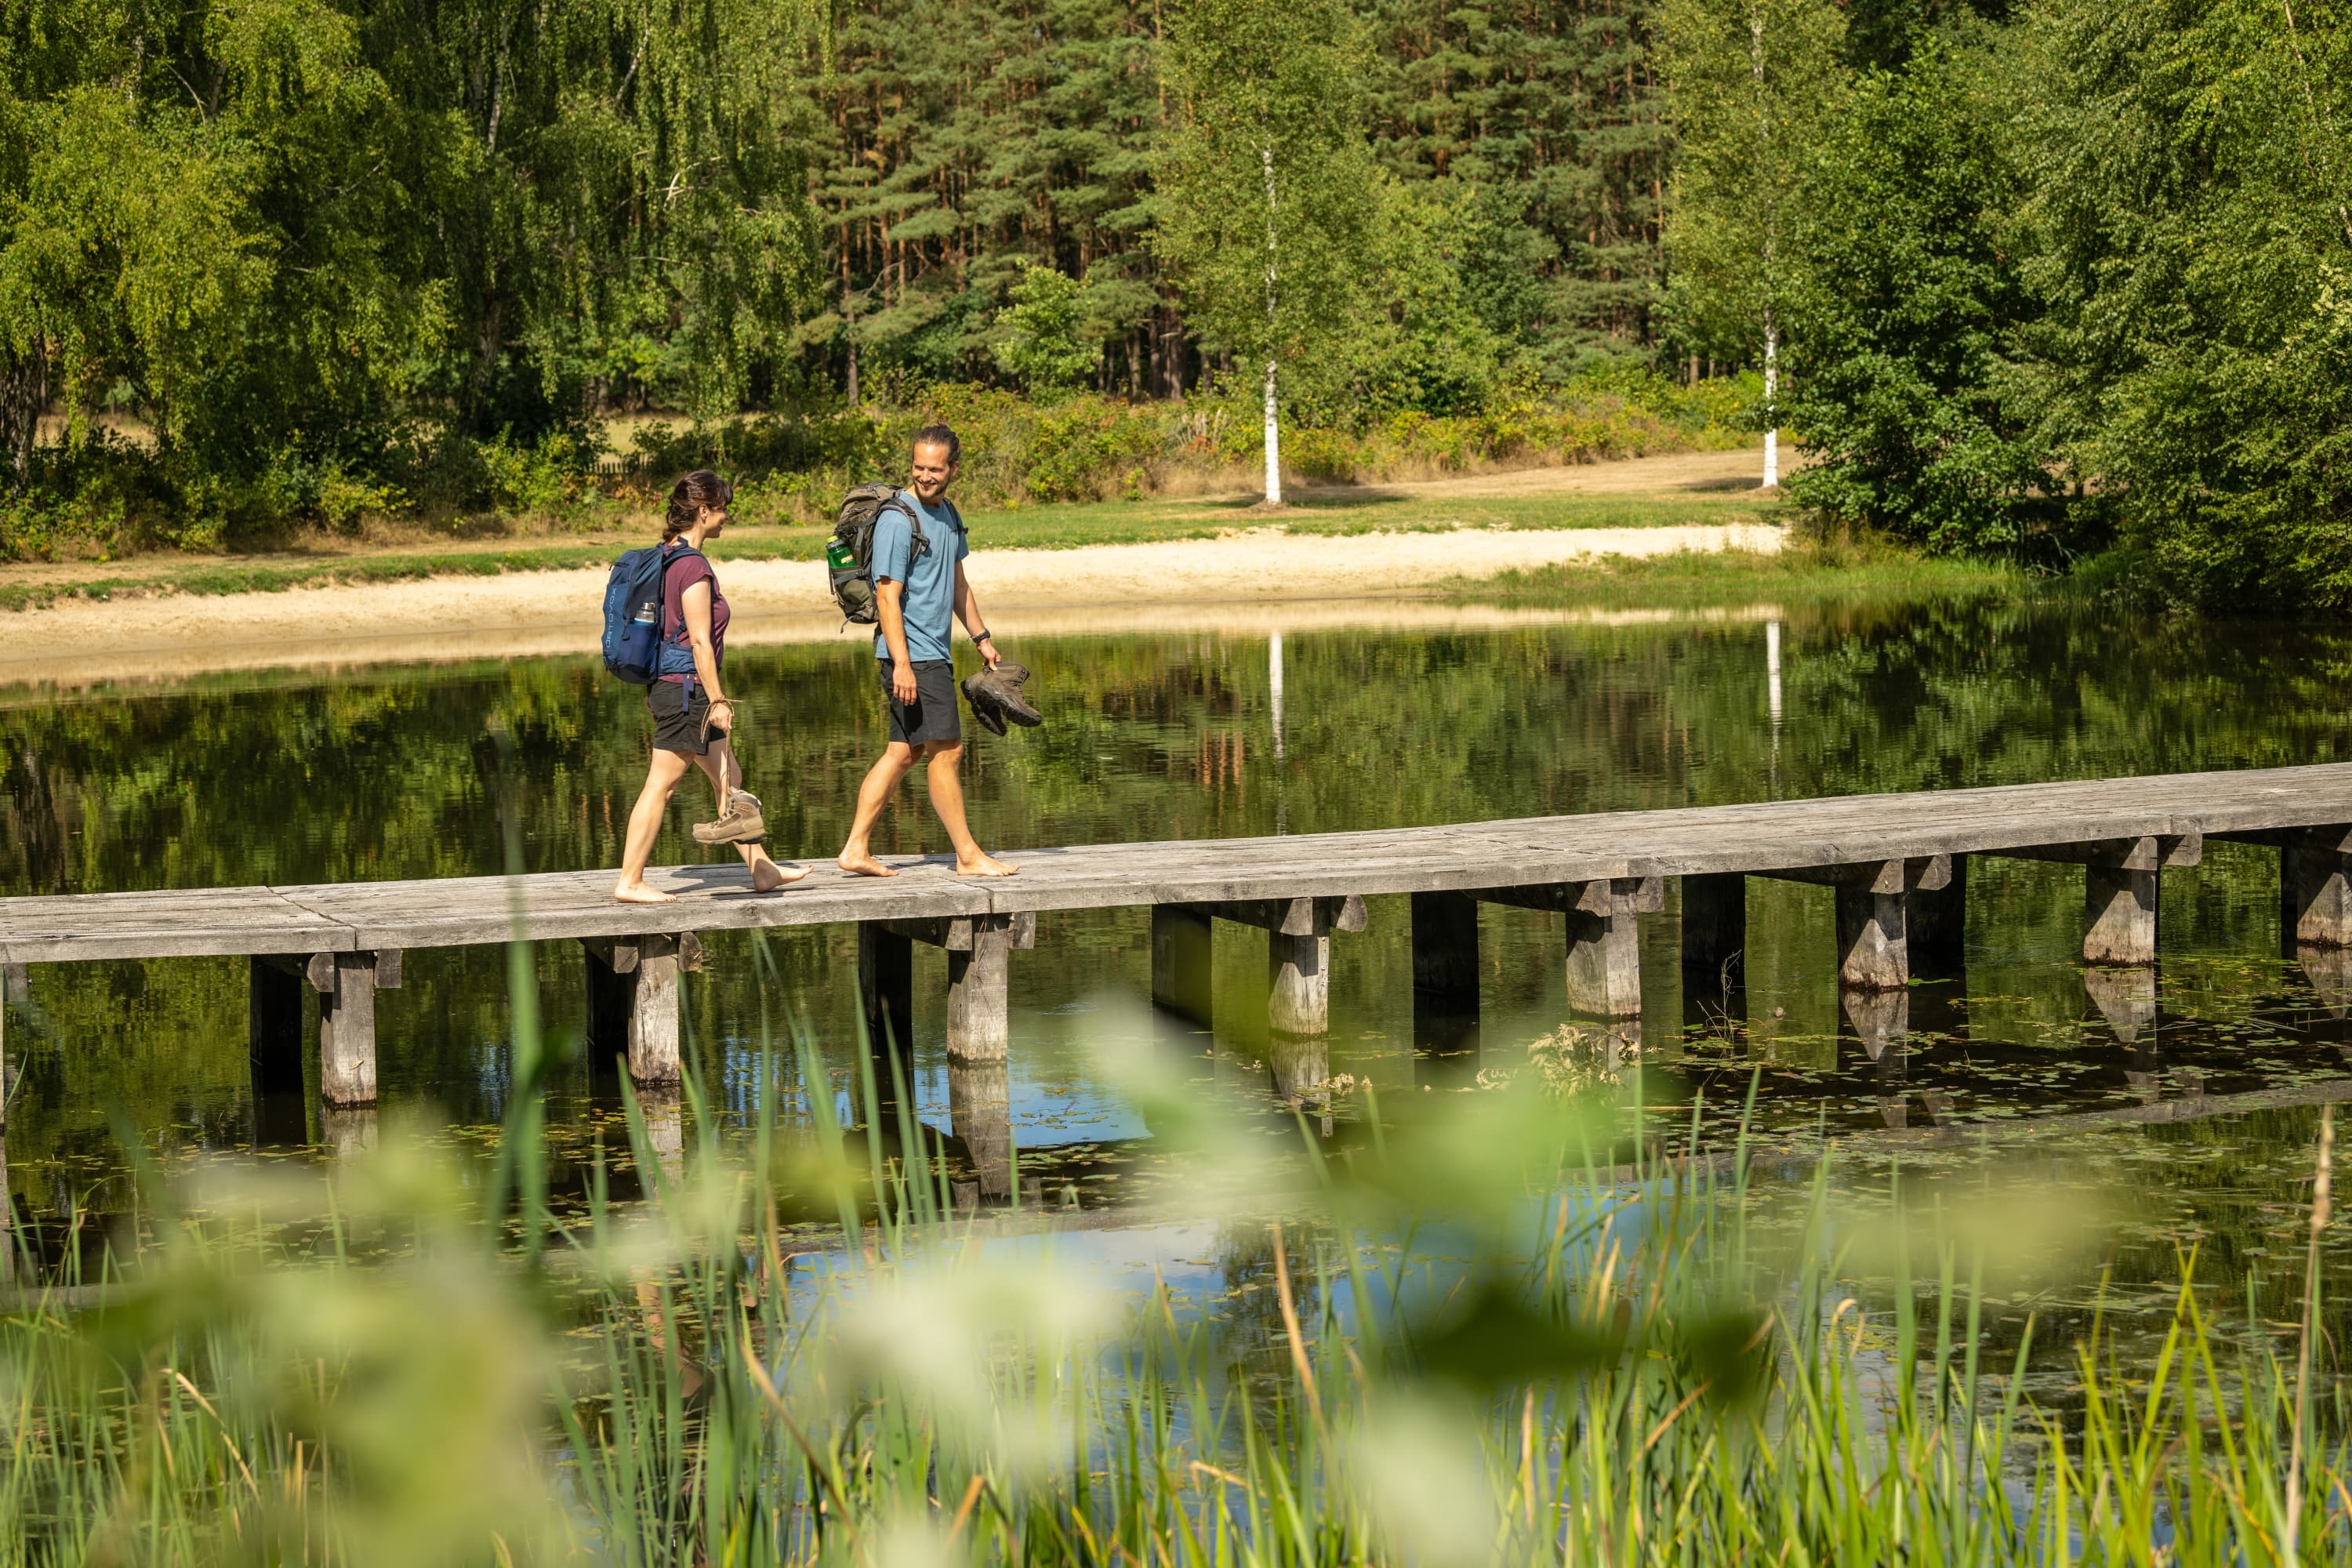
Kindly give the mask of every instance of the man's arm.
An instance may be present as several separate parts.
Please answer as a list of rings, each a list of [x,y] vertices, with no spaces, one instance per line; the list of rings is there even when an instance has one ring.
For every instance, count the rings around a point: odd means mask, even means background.
[[[962,561],[958,560],[955,569],[954,600],[956,611],[967,632],[978,637],[978,647],[987,666],[992,668],[1002,659],[991,637],[985,635],[984,623],[981,617],[975,595],[969,582]]]
[[[891,690],[893,698],[903,706],[917,701],[919,692],[906,637],[902,603],[904,584],[895,580],[885,579],[876,582],[878,624],[893,662]]]

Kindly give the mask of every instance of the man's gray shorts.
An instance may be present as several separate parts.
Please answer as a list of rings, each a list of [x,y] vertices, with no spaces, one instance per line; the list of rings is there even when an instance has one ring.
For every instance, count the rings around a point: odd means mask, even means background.
[[[893,665],[887,660],[877,660],[886,704],[888,741],[919,746],[931,742],[961,741],[961,722],[952,663],[945,660],[914,661],[912,668],[918,686],[918,699],[913,704],[900,705],[891,694]]]

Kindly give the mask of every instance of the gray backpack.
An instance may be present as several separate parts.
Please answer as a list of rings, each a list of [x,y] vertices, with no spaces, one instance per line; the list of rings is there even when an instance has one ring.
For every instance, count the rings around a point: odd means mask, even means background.
[[[845,494],[839,508],[835,529],[826,552],[832,594],[845,618],[845,624],[873,625],[878,619],[871,567],[872,540],[876,525],[883,510],[895,509],[908,518],[911,531],[910,563],[921,559],[930,549],[918,512],[897,486],[877,482],[857,486]]]

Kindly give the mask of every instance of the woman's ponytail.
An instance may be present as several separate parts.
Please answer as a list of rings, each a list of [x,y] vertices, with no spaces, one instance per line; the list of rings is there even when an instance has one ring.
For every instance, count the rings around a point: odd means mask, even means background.
[[[668,542],[696,525],[703,510],[722,510],[731,503],[732,489],[730,482],[714,472],[705,469],[686,473],[677,482],[669,494],[662,541]]]

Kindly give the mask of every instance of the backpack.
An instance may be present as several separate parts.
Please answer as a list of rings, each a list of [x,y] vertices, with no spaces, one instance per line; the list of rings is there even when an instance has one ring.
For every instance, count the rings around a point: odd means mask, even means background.
[[[664,674],[680,672],[674,644],[666,647],[663,632],[666,568],[682,557],[665,544],[625,552],[613,566],[605,593],[602,651],[606,669],[619,679],[633,685],[648,686]],[[688,648],[684,670],[691,673],[691,654]],[[689,545],[682,552],[700,556]]]
[[[871,566],[872,537],[882,511],[896,509],[908,519],[911,531],[910,564],[927,554],[929,548],[919,514],[898,487],[876,481],[851,489],[840,504],[835,533],[826,552],[832,595],[845,618],[845,625],[876,625],[878,616]]]

